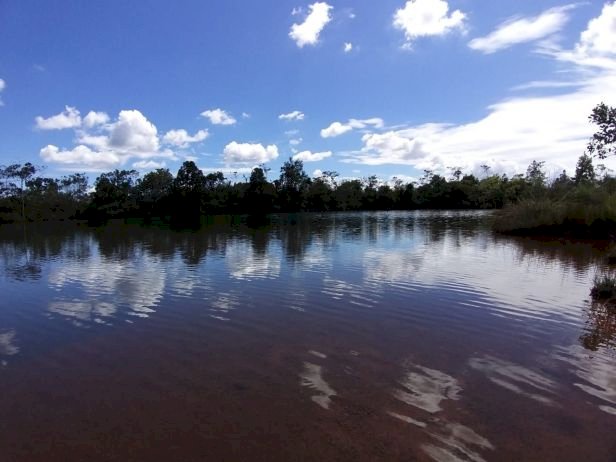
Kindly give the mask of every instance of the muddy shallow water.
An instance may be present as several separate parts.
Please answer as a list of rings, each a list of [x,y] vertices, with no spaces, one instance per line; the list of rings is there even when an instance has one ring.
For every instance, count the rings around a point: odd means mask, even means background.
[[[588,299],[593,277],[602,267],[602,244],[496,237],[486,227],[490,215],[478,212],[397,212],[315,215],[282,218],[258,231],[241,226],[213,226],[193,233],[118,225],[96,230],[66,226],[64,230],[0,228],[0,461],[15,461],[395,460],[450,461],[615,461],[616,452],[616,316]]]

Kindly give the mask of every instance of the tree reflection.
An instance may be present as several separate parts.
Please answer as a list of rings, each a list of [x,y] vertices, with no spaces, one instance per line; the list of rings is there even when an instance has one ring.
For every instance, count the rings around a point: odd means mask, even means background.
[[[592,302],[587,312],[588,319],[587,320],[584,334],[580,336],[580,342],[584,348],[593,351],[597,351],[602,347],[610,349],[616,349],[616,306],[611,303]]]

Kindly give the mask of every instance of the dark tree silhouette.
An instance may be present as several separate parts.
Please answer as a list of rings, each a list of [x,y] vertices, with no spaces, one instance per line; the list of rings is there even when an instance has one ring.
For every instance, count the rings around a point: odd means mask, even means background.
[[[604,159],[609,155],[615,153],[616,149],[616,108],[608,106],[602,102],[594,108],[588,119],[593,123],[598,125],[599,129],[592,137],[588,144],[587,149],[591,156],[596,154],[599,159]]]

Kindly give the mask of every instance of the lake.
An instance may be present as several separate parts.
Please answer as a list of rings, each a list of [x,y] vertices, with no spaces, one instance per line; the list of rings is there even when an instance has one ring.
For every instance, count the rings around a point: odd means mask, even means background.
[[[261,229],[221,223],[195,231],[112,225],[97,229],[69,225],[62,227],[0,227],[0,460],[4,462],[43,461],[237,461],[241,460],[458,461],[616,461],[616,316],[588,299],[594,275],[603,268],[602,244],[503,237],[490,233],[488,212],[384,212],[283,216]]]

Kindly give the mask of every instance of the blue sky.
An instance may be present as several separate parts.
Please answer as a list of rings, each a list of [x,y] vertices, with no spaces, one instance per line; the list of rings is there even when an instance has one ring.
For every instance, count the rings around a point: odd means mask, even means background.
[[[188,158],[205,170],[223,170],[231,179],[264,162],[271,169],[270,178],[276,177],[281,163],[293,155],[303,160],[307,173],[334,169],[343,177],[418,178],[425,168],[446,174],[451,166],[478,173],[483,163],[505,173],[523,172],[532,159],[545,161],[550,176],[565,168],[571,173],[593,129],[587,119],[592,107],[601,101],[616,106],[616,3],[608,2],[565,3],[553,1],[405,0],[300,2],[294,1],[107,1],[103,2],[6,0],[0,1],[0,164],[29,161],[46,166],[45,175],[87,171],[93,175],[116,168],[135,168],[143,173],[163,165],[173,172]]]

